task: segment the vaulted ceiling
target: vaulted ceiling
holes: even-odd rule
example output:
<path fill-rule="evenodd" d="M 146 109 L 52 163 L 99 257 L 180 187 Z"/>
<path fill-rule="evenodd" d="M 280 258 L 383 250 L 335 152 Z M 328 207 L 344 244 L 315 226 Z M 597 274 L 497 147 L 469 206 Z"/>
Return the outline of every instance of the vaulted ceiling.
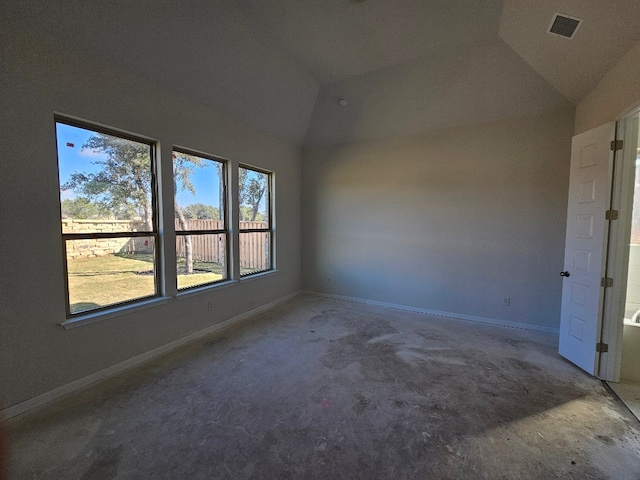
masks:
<path fill-rule="evenodd" d="M 192 0 L 184 3 L 171 0 L 116 0 L 93 2 L 82 0 L 9 0 L 0 4 L 0 26 L 7 25 L 73 54 L 110 63 L 154 83 L 222 111 L 257 130 L 301 145 L 305 139 L 319 93 L 335 84 L 385 69 L 405 69 L 414 62 L 426 76 L 445 62 L 468 58 L 468 52 L 481 46 L 511 49 L 566 100 L 574 103 L 595 87 L 606 71 L 640 39 L 640 2 L 636 0 L 437 0 L 239 0 Z M 572 40 L 546 33 L 555 12 L 585 20 Z"/>
<path fill-rule="evenodd" d="M 618 61 L 640 38 L 640 2 L 636 0 L 611 0 L 607 1 L 589 0 L 505 0 L 500 29 L 500 37 L 546 80 L 570 101 L 577 102 L 596 86 L 608 69 Z M 547 33 L 554 12 L 582 19 L 582 23 L 574 38 L 570 39 Z"/>

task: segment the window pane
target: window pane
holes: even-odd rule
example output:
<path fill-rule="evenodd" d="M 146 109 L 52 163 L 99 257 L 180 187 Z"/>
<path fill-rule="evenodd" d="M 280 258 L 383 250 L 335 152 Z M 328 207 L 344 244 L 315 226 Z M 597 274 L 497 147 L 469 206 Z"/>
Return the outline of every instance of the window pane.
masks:
<path fill-rule="evenodd" d="M 257 228 L 269 228 L 269 176 L 268 174 L 245 168 L 239 167 L 239 193 L 240 215 L 240 229 Z"/>
<path fill-rule="evenodd" d="M 177 283 L 178 289 L 182 289 L 220 281 L 227 278 L 226 257 L 226 234 L 206 234 L 200 235 L 192 234 L 190 235 L 177 235 L 176 242 L 177 272 L 178 272 Z"/>
<path fill-rule="evenodd" d="M 240 232 L 239 236 L 240 244 L 240 270 L 242 276 L 271 269 L 271 250 L 270 246 L 271 232 L 254 232 L 246 233 Z"/>
<path fill-rule="evenodd" d="M 60 190 L 61 212 L 63 233 L 100 233 L 138 231 L 154 231 L 153 220 L 151 161 L 151 145 L 57 122 L 56 127 Z"/>
<path fill-rule="evenodd" d="M 224 230 L 224 193 L 223 172 L 223 163 L 218 161 L 174 151 L 173 156 L 173 165 L 175 185 L 175 227 L 177 231 L 192 230 Z"/>
<path fill-rule="evenodd" d="M 67 264 L 70 312 L 75 313 L 155 295 L 155 250 L 153 237 L 124 237 L 120 238 L 66 240 Z"/>

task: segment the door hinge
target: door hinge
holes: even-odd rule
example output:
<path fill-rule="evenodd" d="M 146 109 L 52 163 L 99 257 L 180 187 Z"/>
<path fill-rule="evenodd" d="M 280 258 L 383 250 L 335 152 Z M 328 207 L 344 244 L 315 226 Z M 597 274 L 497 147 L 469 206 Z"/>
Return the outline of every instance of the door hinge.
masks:
<path fill-rule="evenodd" d="M 619 217 L 619 211 L 617 210 L 607 210 L 606 213 L 605 218 L 606 216 L 606 220 L 617 220 Z"/>
<path fill-rule="evenodd" d="M 608 352 L 608 344 L 604 343 L 597 343 L 596 346 L 596 352 L 600 353 L 604 353 Z"/>
<path fill-rule="evenodd" d="M 601 280 L 601 286 L 604 287 L 612 287 L 613 285 L 613 279 L 609 277 L 603 277 Z"/>
<path fill-rule="evenodd" d="M 611 150 L 614 151 L 622 150 L 623 148 L 624 143 L 623 140 L 615 140 L 611 141 Z"/>

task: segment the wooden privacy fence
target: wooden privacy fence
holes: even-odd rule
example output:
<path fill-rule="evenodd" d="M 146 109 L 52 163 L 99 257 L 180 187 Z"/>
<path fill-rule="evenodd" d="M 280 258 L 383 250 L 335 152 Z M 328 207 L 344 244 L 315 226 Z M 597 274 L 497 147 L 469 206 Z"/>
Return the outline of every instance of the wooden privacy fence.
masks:
<path fill-rule="evenodd" d="M 239 236 L 240 258 L 240 267 L 245 268 L 261 270 L 265 269 L 269 263 L 268 259 L 270 250 L 269 240 L 270 236 L 268 232 L 249 232 L 243 233 L 241 232 Z M 245 229 L 266 228 L 265 222 L 253 221 L 240 221 L 239 230 Z"/>
<path fill-rule="evenodd" d="M 269 252 L 268 233 L 256 232 L 254 233 L 245 233 L 240 235 L 240 268 L 262 269 L 266 268 Z M 225 237 L 222 233 L 213 235 L 191 235 L 192 251 L 194 260 L 209 262 L 223 263 L 225 258 Z M 188 219 L 186 225 L 186 230 L 217 230 L 223 228 L 221 220 L 212 220 Z M 265 223 L 257 221 L 240 221 L 239 229 L 265 228 Z M 185 257 L 185 244 L 182 234 L 176 237 L 176 256 Z M 181 226 L 177 218 L 175 224 L 176 231 L 180 230 Z"/>
<path fill-rule="evenodd" d="M 122 253 L 153 253 L 153 242 L 151 237 L 127 238 L 117 238 L 92 238 L 67 242 L 67 257 L 70 261 L 74 258 L 104 256 Z M 240 257 L 240 268 L 263 270 L 268 264 L 270 250 L 268 233 L 258 232 L 241 233 L 239 237 Z M 62 219 L 63 233 L 103 233 L 137 231 L 144 229 L 144 222 L 133 220 L 90 220 Z M 215 235 L 190 235 L 194 260 L 209 262 L 224 263 L 226 244 L 224 234 Z M 222 229 L 222 222 L 218 220 L 207 220 L 191 219 L 186 221 L 186 229 L 191 230 L 215 230 Z M 265 228 L 265 223 L 260 221 L 241 221 L 239 226 L 241 230 L 248 229 Z M 184 257 L 185 253 L 184 236 L 178 235 L 176 239 L 176 253 L 178 257 Z M 175 223 L 176 231 L 180 229 L 180 222 L 176 219 Z"/>

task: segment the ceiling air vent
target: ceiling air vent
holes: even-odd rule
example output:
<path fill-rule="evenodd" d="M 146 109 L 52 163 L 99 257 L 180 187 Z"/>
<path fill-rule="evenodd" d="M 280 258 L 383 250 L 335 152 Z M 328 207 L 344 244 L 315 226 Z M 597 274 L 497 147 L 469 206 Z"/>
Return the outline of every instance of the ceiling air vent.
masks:
<path fill-rule="evenodd" d="M 568 38 L 573 38 L 582 22 L 582 20 L 578 18 L 572 17 L 565 15 L 556 13 L 553 18 L 549 28 L 548 32 Z"/>

